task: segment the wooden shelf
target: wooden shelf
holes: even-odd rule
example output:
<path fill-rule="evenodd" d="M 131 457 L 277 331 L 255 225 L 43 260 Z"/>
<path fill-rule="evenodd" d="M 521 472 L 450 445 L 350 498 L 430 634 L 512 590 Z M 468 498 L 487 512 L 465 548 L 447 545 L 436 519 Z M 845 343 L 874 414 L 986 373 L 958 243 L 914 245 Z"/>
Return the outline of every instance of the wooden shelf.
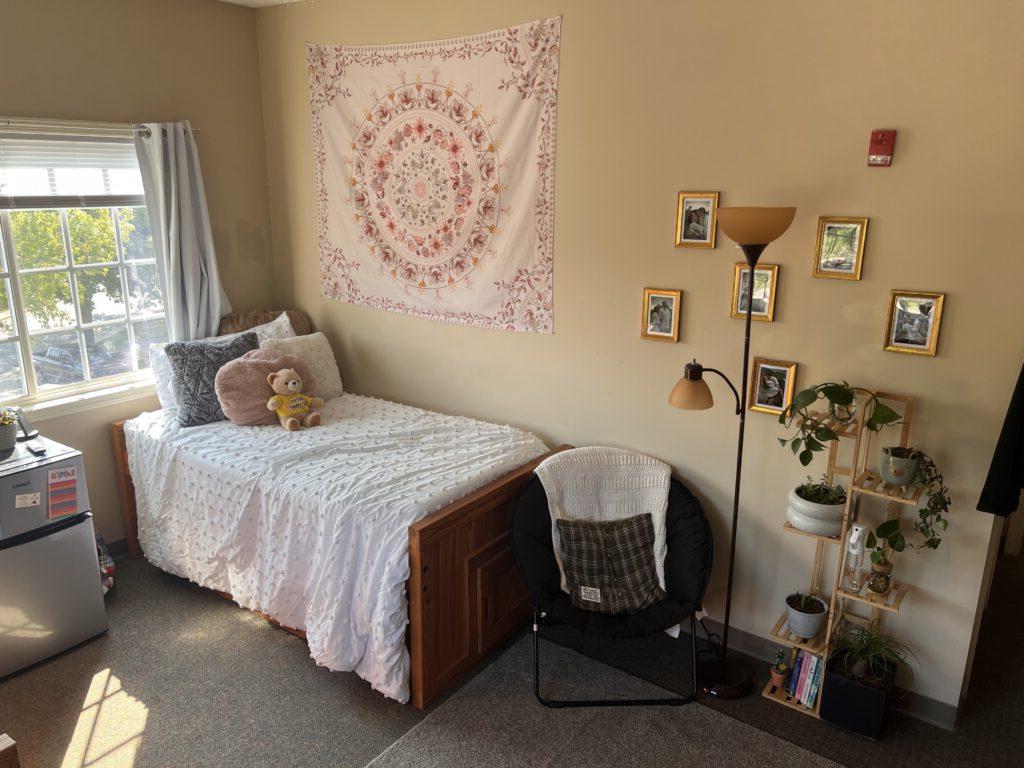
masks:
<path fill-rule="evenodd" d="M 921 497 L 925 490 L 924 486 L 919 485 L 893 486 L 885 482 L 877 472 L 871 469 L 866 469 L 857 476 L 852 489 L 855 492 L 882 498 L 888 501 L 914 506 L 918 505 Z"/>
<path fill-rule="evenodd" d="M 762 692 L 763 697 L 771 700 L 807 715 L 819 718 L 818 703 L 821 697 L 819 688 L 819 694 L 813 707 L 807 707 L 799 703 L 784 689 L 776 688 L 769 679 Z"/>
<path fill-rule="evenodd" d="M 783 523 L 784 530 L 790 533 L 796 534 L 810 538 L 835 544 L 840 542 L 838 536 L 831 537 L 812 533 L 795 528 L 788 520 Z"/>
<path fill-rule="evenodd" d="M 808 414 L 815 420 L 821 422 L 835 433 L 837 436 L 851 438 L 857 436 L 858 425 L 855 419 L 848 422 L 844 423 L 835 419 L 825 412 L 813 411 Z"/>
<path fill-rule="evenodd" d="M 874 593 L 868 590 L 865 583 L 857 593 L 850 591 L 843 586 L 838 591 L 842 597 L 862 603 L 871 607 L 895 613 L 899 612 L 902 603 L 909 589 L 907 585 L 893 582 L 892 587 L 887 595 L 883 596 Z"/>
<path fill-rule="evenodd" d="M 805 639 L 793 634 L 789 629 L 787 621 L 787 613 L 784 612 L 771 630 L 771 637 L 776 641 L 787 646 L 807 651 L 815 655 L 822 656 L 826 647 L 826 640 L 824 630 L 815 638 Z"/>

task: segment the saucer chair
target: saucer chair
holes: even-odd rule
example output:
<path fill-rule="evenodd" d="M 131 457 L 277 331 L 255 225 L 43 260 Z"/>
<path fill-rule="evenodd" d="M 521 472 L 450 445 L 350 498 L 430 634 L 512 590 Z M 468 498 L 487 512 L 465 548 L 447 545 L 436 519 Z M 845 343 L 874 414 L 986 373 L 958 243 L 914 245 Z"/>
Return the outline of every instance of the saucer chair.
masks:
<path fill-rule="evenodd" d="M 666 517 L 665 598 L 638 613 L 611 615 L 577 608 L 562 589 L 560 573 L 553 551 L 551 521 L 545 489 L 536 475 L 518 498 L 511 522 L 512 551 L 519 569 L 534 599 L 534 693 L 540 703 L 549 707 L 633 706 L 638 705 L 682 705 L 693 701 L 696 695 L 696 612 L 700 610 L 712 569 L 713 545 L 711 530 L 698 501 L 679 480 L 671 479 Z M 553 700 L 542 697 L 540 681 L 540 626 L 566 624 L 580 633 L 582 639 L 632 639 L 652 636 L 687 620 L 689 624 L 692 689 L 687 696 L 656 699 Z"/>

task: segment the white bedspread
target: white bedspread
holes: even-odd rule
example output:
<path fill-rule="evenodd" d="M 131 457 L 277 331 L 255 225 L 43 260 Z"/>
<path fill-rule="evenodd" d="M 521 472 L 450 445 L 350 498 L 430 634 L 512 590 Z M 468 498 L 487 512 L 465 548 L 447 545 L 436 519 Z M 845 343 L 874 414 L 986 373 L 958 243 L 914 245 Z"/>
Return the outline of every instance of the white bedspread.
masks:
<path fill-rule="evenodd" d="M 278 426 L 242 427 L 225 422 L 184 429 L 162 411 L 143 414 L 125 424 L 129 464 L 136 491 L 140 542 L 148 559 L 158 567 L 212 589 L 229 592 L 240 605 L 263 612 L 287 626 L 305 629 L 312 659 L 332 670 L 356 672 L 385 695 L 403 702 L 409 698 L 409 655 L 404 641 L 407 621 L 408 525 L 547 451 L 543 443 L 531 433 L 465 418 L 444 415 L 376 399 L 347 394 L 329 401 L 323 410 L 325 426 L 290 434 Z"/>

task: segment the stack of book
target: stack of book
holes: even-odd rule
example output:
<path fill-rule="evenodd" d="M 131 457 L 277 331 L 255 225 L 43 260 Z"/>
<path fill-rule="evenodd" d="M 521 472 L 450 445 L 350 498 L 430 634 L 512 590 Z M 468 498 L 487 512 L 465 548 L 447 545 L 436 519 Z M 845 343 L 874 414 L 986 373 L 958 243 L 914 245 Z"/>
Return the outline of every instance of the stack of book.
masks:
<path fill-rule="evenodd" d="M 813 710 L 817 699 L 824 673 L 825 659 L 802 649 L 798 651 L 794 648 L 794 654 L 791 658 L 791 673 L 786 684 L 786 691 L 796 703 Z"/>

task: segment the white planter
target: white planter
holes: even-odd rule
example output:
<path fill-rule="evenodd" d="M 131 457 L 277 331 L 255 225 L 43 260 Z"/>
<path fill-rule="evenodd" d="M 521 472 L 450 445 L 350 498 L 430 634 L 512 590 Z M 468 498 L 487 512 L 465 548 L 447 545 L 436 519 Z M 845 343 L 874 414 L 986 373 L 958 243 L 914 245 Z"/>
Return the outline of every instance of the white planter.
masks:
<path fill-rule="evenodd" d="M 845 503 L 830 505 L 820 504 L 801 498 L 794 487 L 790 492 L 788 498 L 787 518 L 793 527 L 809 533 L 826 536 L 838 536 L 841 532 Z"/>
<path fill-rule="evenodd" d="M 786 605 L 787 615 L 787 622 L 790 632 L 804 639 L 813 639 L 819 635 L 828 615 L 828 606 L 821 598 L 813 597 L 824 609 L 822 613 L 810 614 L 804 613 L 793 608 L 787 601 Z"/>

